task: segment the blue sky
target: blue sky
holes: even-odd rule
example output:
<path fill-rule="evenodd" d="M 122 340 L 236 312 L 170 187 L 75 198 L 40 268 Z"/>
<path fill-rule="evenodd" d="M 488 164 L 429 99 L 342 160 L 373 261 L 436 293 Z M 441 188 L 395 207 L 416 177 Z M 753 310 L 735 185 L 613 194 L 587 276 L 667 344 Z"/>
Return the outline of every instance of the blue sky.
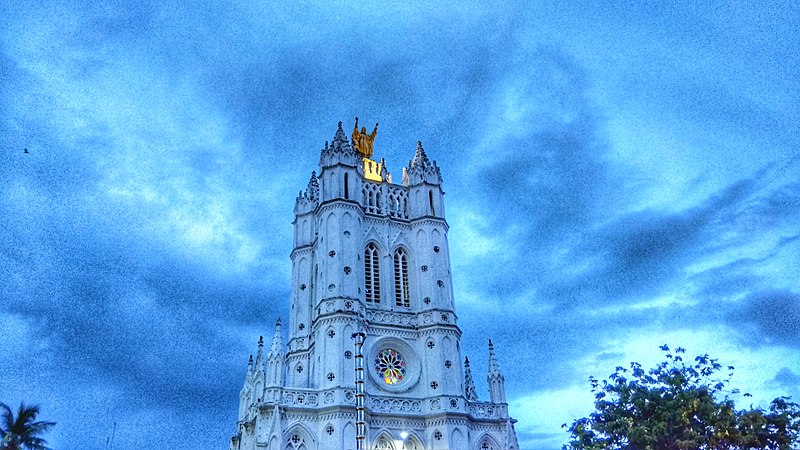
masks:
<path fill-rule="evenodd" d="M 665 2 L 646 6 L 637 2 L 422 3 L 278 2 L 248 1 L 185 5 L 177 2 L 0 2 L 0 401 L 41 403 L 43 418 L 59 422 L 48 438 L 54 448 L 104 449 L 116 421 L 115 448 L 225 448 L 232 432 L 246 360 L 260 334 L 269 335 L 276 317 L 288 318 L 292 205 L 340 120 L 350 127 L 354 116 L 382 123 L 374 149 L 395 173 L 411 158 L 418 139 L 443 169 L 457 309 L 480 395 L 486 399 L 486 338 L 494 339 L 522 449 L 558 449 L 569 437 L 559 426 L 591 411 L 588 376 L 603 377 L 630 361 L 657 363 L 661 343 L 685 347 L 690 354 L 709 354 L 737 368 L 732 384 L 754 395 L 739 406 L 762 405 L 781 394 L 800 398 L 800 64 L 800 7 L 789 2 Z"/>

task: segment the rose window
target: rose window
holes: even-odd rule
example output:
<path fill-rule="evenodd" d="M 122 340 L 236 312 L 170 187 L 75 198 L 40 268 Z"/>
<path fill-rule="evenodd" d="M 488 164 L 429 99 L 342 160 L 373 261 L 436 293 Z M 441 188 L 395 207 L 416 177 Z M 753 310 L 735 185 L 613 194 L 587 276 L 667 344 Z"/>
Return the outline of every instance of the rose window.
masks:
<path fill-rule="evenodd" d="M 393 385 L 399 383 L 404 379 L 406 372 L 406 363 L 402 355 L 397 351 L 393 349 L 384 349 L 376 356 L 375 367 L 376 371 L 379 377 L 381 377 L 386 384 Z"/>

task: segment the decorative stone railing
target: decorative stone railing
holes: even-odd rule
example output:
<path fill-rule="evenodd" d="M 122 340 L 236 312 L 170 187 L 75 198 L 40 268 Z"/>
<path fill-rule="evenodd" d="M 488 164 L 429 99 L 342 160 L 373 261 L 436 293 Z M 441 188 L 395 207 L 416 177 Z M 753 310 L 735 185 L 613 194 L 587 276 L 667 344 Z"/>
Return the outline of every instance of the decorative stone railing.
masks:
<path fill-rule="evenodd" d="M 319 394 L 316 392 L 294 391 L 283 391 L 281 404 L 286 405 L 300 405 L 317 406 L 318 404 Z"/>
<path fill-rule="evenodd" d="M 484 402 L 466 402 L 463 397 L 444 396 L 425 399 L 406 399 L 390 397 L 367 395 L 366 407 L 369 411 L 377 413 L 424 413 L 455 412 L 465 413 L 479 419 L 503 419 L 508 417 L 507 405 Z M 282 406 L 307 407 L 318 407 L 322 405 L 355 405 L 355 390 L 338 388 L 321 391 L 301 389 L 279 389 L 272 395 L 268 395 L 266 402 L 259 403 L 253 406 L 266 407 L 277 403 Z M 246 420 L 253 418 L 249 414 Z M 279 399 L 277 402 L 272 399 Z"/>
<path fill-rule="evenodd" d="M 361 205 L 366 213 L 378 215 L 387 215 L 394 218 L 404 219 L 408 219 L 409 203 L 408 190 L 405 186 L 390 185 L 382 183 L 368 182 L 362 183 L 361 198 Z"/>
<path fill-rule="evenodd" d="M 417 315 L 413 313 L 392 312 L 386 311 L 367 311 L 366 318 L 370 323 L 381 324 L 416 326 L 418 322 Z"/>
<path fill-rule="evenodd" d="M 421 313 L 421 325 L 438 324 L 450 324 L 457 325 L 457 320 L 456 315 L 448 311 L 440 310 L 434 310 Z"/>
<path fill-rule="evenodd" d="M 501 404 L 497 404 L 486 402 L 468 402 L 468 411 L 471 416 L 478 418 L 486 418 L 491 419 L 504 418 L 508 418 L 507 405 Z"/>
<path fill-rule="evenodd" d="M 453 312 L 445 310 L 433 309 L 418 313 L 395 311 L 369 310 L 364 307 L 362 303 L 354 299 L 348 298 L 335 298 L 333 299 L 324 299 L 319 302 L 314 310 L 314 314 L 315 318 L 324 315 L 339 312 L 349 312 L 361 315 L 365 315 L 366 320 L 374 324 L 409 326 L 440 324 L 444 325 L 448 324 L 457 325 L 457 318 Z"/>
<path fill-rule="evenodd" d="M 266 401 L 261 403 L 261 405 L 278 404 L 282 406 L 316 407 L 322 404 L 355 404 L 355 390 L 338 388 L 321 391 L 300 389 L 282 389 L 278 388 L 274 394 L 266 396 Z"/>
<path fill-rule="evenodd" d="M 461 397 L 442 396 L 423 400 L 411 399 L 404 399 L 376 396 L 369 396 L 366 405 L 371 412 L 384 413 L 425 413 L 456 412 L 465 413 L 480 419 L 502 419 L 507 417 L 507 405 L 484 402 L 468 402 Z"/>
<path fill-rule="evenodd" d="M 390 412 L 395 413 L 410 412 L 419 413 L 422 409 L 420 400 L 391 398 L 383 397 L 370 397 L 367 402 L 367 406 L 370 411 L 377 412 Z"/>
<path fill-rule="evenodd" d="M 337 298 L 331 299 L 327 298 L 320 301 L 317 305 L 316 312 L 316 316 L 333 313 L 338 311 L 355 312 L 363 314 L 363 306 L 357 301 L 351 298 Z"/>

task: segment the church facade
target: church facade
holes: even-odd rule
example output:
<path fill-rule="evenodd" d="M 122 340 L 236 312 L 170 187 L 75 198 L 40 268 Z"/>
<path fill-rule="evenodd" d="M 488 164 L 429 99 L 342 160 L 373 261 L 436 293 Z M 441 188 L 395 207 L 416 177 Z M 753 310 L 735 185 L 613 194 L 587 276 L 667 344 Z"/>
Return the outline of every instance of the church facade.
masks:
<path fill-rule="evenodd" d="M 489 340 L 489 401 L 479 401 L 467 358 L 462 359 L 461 332 L 455 311 L 441 175 L 438 166 L 428 158 L 420 142 L 397 184 L 382 163 L 371 159 L 377 124 L 371 135 L 359 130 L 357 121 L 350 141 L 340 123 L 332 142 L 322 148 L 318 175 L 313 171 L 307 188 L 296 198 L 292 260 L 291 306 L 286 341 L 279 320 L 271 342 L 259 341 L 255 360 L 251 355 L 240 397 L 236 431 L 230 442 L 230 450 L 434 450 L 518 450 L 513 418 L 509 416 L 502 375 Z"/>

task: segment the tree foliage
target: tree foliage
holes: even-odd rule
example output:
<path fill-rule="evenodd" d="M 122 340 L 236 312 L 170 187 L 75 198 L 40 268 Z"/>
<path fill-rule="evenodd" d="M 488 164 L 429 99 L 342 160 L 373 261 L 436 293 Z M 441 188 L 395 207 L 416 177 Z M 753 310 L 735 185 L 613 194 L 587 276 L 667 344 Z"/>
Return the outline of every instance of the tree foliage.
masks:
<path fill-rule="evenodd" d="M 726 389 L 735 368 L 729 365 L 726 372 L 718 361 L 706 355 L 696 357 L 692 363 L 684 361 L 685 350 L 679 347 L 673 352 L 666 345 L 659 347 L 666 353 L 666 360 L 646 372 L 637 362 L 632 362 L 629 368 L 617 367 L 607 380 L 599 381 L 591 376 L 590 381 L 595 398 L 596 411 L 588 417 L 575 420 L 569 428 L 571 439 L 564 450 L 655 450 L 710 449 L 718 450 L 761 449 L 780 450 L 797 449 L 800 442 L 800 406 L 786 397 L 775 398 L 767 410 L 752 407 L 748 410 L 736 410 L 730 395 L 739 394 L 738 390 Z"/>
<path fill-rule="evenodd" d="M 10 407 L 0 401 L 0 439 L 0 450 L 51 450 L 45 446 L 46 442 L 41 436 L 56 424 L 54 422 L 36 421 L 39 411 L 39 405 L 31 405 L 27 406 L 23 403 L 21 403 L 15 417 Z"/>

